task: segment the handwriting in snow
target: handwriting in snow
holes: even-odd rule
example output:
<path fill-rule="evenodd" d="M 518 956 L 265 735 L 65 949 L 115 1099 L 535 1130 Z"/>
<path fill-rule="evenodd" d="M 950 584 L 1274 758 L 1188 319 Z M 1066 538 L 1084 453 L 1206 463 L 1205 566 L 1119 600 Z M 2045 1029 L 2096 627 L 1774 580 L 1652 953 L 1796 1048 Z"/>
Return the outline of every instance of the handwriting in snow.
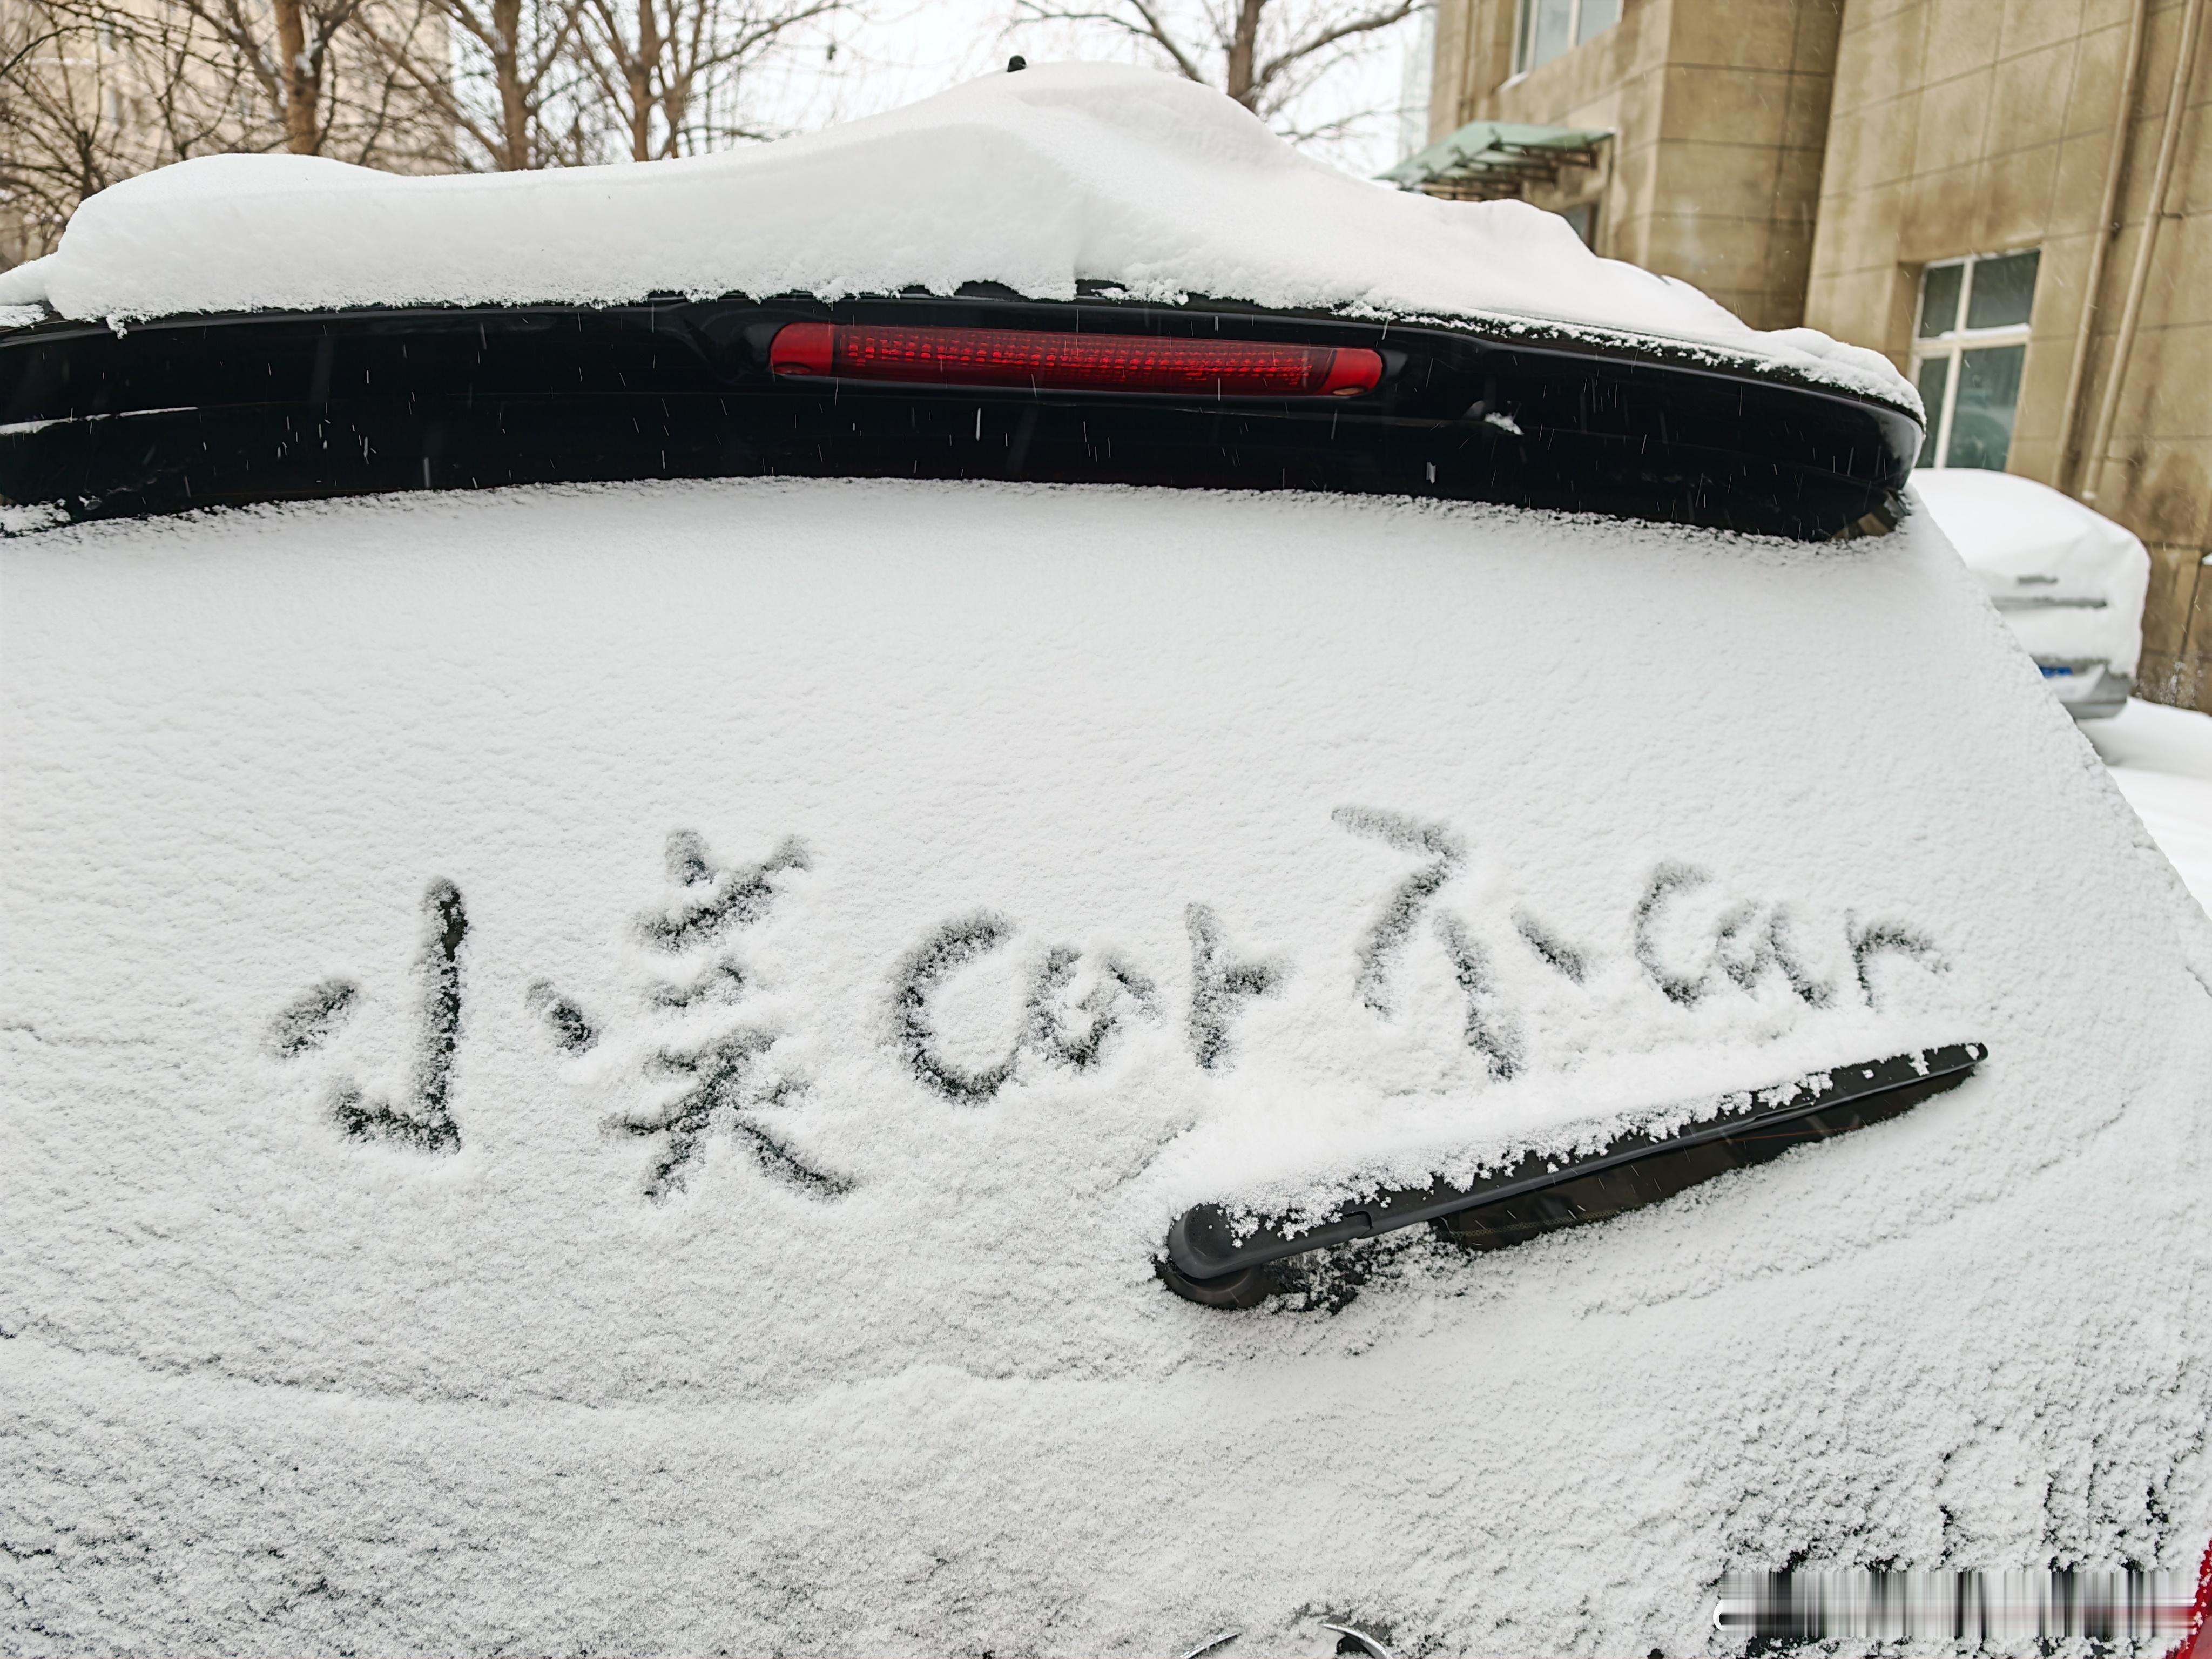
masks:
<path fill-rule="evenodd" d="M 653 973 L 641 989 L 644 1038 L 633 1042 L 644 1100 L 605 1125 L 616 1139 L 654 1143 L 641 1191 L 657 1201 L 679 1193 L 717 1138 L 733 1145 L 764 1177 L 817 1199 L 842 1197 L 852 1182 L 803 1155 L 785 1121 L 811 1087 L 806 1076 L 777 1061 L 783 1033 L 752 1014 L 743 937 L 812 866 L 804 844 L 787 837 L 756 865 L 720 863 L 695 832 L 669 837 L 662 900 L 633 921 L 634 938 L 671 970 Z M 983 910 L 939 923 L 894 966 L 889 1012 L 890 1044 L 909 1076 L 932 1096 L 964 1107 L 988 1104 L 1030 1063 L 1078 1074 L 1103 1064 L 1127 1030 L 1168 1018 L 1155 977 L 1121 956 L 1053 945 L 1031 971 L 1018 1030 L 1005 1054 L 981 1064 L 957 1062 L 944 1052 L 933 1008 L 939 988 L 957 972 L 1008 945 L 1017 930 L 1009 917 Z M 1436 901 L 1466 862 L 1466 844 L 1448 825 L 1374 808 L 1343 807 L 1333 816 L 1341 829 L 1408 855 L 1414 866 L 1387 891 L 1353 949 L 1353 994 L 1370 1017 L 1388 1022 L 1398 1015 L 1397 963 L 1425 920 L 1442 948 L 1466 1006 L 1461 1039 L 1494 1079 L 1510 1079 L 1527 1063 L 1520 1028 L 1500 992 L 1489 947 Z M 329 1117 L 349 1137 L 434 1154 L 458 1152 L 463 1142 L 450 1094 L 456 1050 L 465 1033 L 468 919 L 459 888 L 443 878 L 430 883 L 422 902 L 422 939 L 414 963 L 413 1039 L 403 1088 L 376 1096 L 341 1075 L 326 1101 Z M 1669 957 L 1666 926 L 1671 907 L 1711 879 L 1696 867 L 1668 860 L 1652 871 L 1631 915 L 1632 952 L 1657 994 L 1686 1010 L 1729 986 L 1749 994 L 1772 975 L 1809 1008 L 1836 1006 L 1842 990 L 1814 972 L 1788 905 L 1742 903 L 1722 913 L 1695 956 Z M 1212 907 L 1193 902 L 1184 913 L 1191 958 L 1181 1034 L 1194 1064 L 1212 1073 L 1235 1064 L 1239 1019 L 1253 1000 L 1278 995 L 1293 969 L 1288 961 L 1243 954 Z M 272 1019 L 264 1042 L 273 1056 L 295 1060 L 322 1049 L 349 1020 L 363 998 L 356 981 L 334 977 L 310 988 Z M 1930 939 L 1904 921 L 1846 922 L 1856 989 L 1869 1006 L 1878 1002 L 1874 962 L 1892 954 L 1940 971 L 1944 962 Z M 592 1053 L 607 1030 L 574 1000 L 541 980 L 532 986 L 526 1002 L 556 1048 L 574 1057 Z M 1534 957 L 1579 988 L 1592 976 L 1595 958 L 1517 909 L 1512 930 Z"/>

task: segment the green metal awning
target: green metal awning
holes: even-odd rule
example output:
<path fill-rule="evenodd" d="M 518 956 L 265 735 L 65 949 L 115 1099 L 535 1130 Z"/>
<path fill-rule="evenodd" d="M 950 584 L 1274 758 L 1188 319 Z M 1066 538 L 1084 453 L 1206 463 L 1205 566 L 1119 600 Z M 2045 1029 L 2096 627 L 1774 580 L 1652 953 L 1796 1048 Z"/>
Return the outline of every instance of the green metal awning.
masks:
<path fill-rule="evenodd" d="M 1378 176 L 1406 190 L 1455 197 L 1491 198 L 1520 195 L 1531 183 L 1555 184 L 1563 167 L 1596 167 L 1598 145 L 1613 136 L 1609 131 L 1564 128 L 1479 120 L 1430 145 Z"/>

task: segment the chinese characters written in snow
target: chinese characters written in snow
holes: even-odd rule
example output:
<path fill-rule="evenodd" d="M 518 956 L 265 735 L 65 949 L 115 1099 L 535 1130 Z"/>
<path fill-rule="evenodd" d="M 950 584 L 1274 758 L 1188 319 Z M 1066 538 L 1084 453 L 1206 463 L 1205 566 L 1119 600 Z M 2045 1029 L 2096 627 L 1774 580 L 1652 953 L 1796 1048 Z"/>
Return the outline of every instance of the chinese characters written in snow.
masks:
<path fill-rule="evenodd" d="M 694 969 L 684 981 L 656 975 L 642 993 L 647 1015 L 669 1029 L 645 1044 L 641 1081 L 662 1085 L 647 1105 L 611 1121 L 611 1134 L 655 1143 L 642 1191 L 656 1200 L 679 1192 L 714 1135 L 727 1136 L 765 1176 L 813 1197 L 833 1200 L 850 1189 L 850 1179 L 807 1163 L 777 1128 L 778 1112 L 804 1098 L 809 1080 L 777 1062 L 781 1032 L 748 1013 L 749 974 L 736 942 L 776 903 L 788 875 L 810 868 L 805 847 L 787 839 L 757 865 L 719 865 L 696 833 L 670 836 L 664 902 L 634 920 L 634 935 L 653 957 Z M 1127 1023 L 1166 1018 L 1154 979 L 1120 957 L 1053 946 L 1034 970 L 1012 1047 L 989 1065 L 960 1065 L 945 1054 L 932 1009 L 939 986 L 958 970 L 1008 944 L 1017 930 L 1008 918 L 984 911 L 943 922 L 897 963 L 890 983 L 890 1030 L 902 1064 L 916 1083 L 951 1103 L 982 1106 L 1013 1080 L 1025 1060 L 1078 1073 L 1097 1066 Z M 1488 948 L 1434 900 L 1466 862 L 1465 845 L 1448 826 L 1376 809 L 1341 808 L 1334 817 L 1345 830 L 1409 855 L 1415 867 L 1387 893 L 1356 948 L 1355 994 L 1370 1015 L 1387 1021 L 1396 1014 L 1395 963 L 1425 923 L 1442 946 L 1466 1006 L 1461 1039 L 1497 1079 L 1513 1077 L 1526 1060 L 1513 1012 L 1499 993 Z M 331 1117 L 348 1136 L 435 1153 L 459 1150 L 463 1136 L 451 1103 L 452 1069 L 463 1034 L 468 916 L 459 889 L 441 878 L 425 894 L 413 1050 L 403 1087 L 387 1098 L 341 1079 L 327 1101 Z M 1668 861 L 1650 875 L 1631 918 L 1633 957 L 1650 985 L 1672 1003 L 1689 1008 L 1727 984 L 1748 994 L 1774 974 L 1808 1007 L 1833 1006 L 1840 988 L 1818 976 L 1799 949 L 1787 905 L 1745 903 L 1720 913 L 1697 966 L 1685 966 L 1662 949 L 1662 924 L 1669 905 L 1709 879 L 1693 866 Z M 1278 994 L 1291 971 L 1288 963 L 1239 957 L 1219 916 L 1195 902 L 1184 914 L 1192 957 L 1182 1036 L 1195 1066 L 1212 1073 L 1233 1064 L 1238 1018 L 1249 1000 Z M 333 978 L 311 988 L 271 1021 L 265 1045 L 278 1059 L 298 1059 L 322 1048 L 354 1013 L 362 994 L 354 981 Z M 1859 995 L 1875 1001 L 1869 962 L 1885 952 L 1942 967 L 1931 942 L 1904 923 L 1846 925 Z M 572 1056 L 592 1052 L 604 1033 L 581 1006 L 541 980 L 528 991 L 528 1005 L 553 1043 Z M 1517 909 L 1512 929 L 1537 959 L 1579 988 L 1591 975 L 1592 957 Z"/>

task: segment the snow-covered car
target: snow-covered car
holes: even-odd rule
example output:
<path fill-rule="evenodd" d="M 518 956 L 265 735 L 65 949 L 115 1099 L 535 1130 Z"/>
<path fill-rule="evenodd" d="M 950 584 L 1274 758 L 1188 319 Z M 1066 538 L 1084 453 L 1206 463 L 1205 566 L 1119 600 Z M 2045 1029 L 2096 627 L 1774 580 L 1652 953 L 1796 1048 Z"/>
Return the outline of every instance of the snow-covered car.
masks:
<path fill-rule="evenodd" d="M 1944 469 L 1917 472 L 1914 489 L 1943 532 L 1988 589 L 1992 602 L 2034 660 L 2058 699 L 2077 720 L 2110 718 L 2124 708 L 2132 688 L 2142 643 L 2142 617 L 2151 572 L 2148 552 L 2133 533 L 2081 502 L 2032 479 L 1981 469 Z"/>
<path fill-rule="evenodd" d="M 50 260 L 0 278 L 0 487 L 20 532 L 5 544 L 4 1302 L 7 1628 L 50 1647 L 1168 1653 L 1705 1651 L 1771 1633 L 1795 1590 L 1741 1592 L 1745 1573 L 1911 1571 L 1879 1632 L 2023 1651 L 2059 1639 L 2160 1651 L 2177 1638 L 2211 1522 L 2212 927 L 2186 898 L 1927 517 L 1902 512 L 1919 407 L 1883 360 L 1805 331 L 1757 334 L 1686 287 L 1595 258 L 1548 215 L 1382 192 L 1295 155 L 1225 99 L 1135 71 L 1063 68 L 993 78 L 893 117 L 726 157 L 536 178 L 393 180 L 289 158 L 192 162 L 90 199 Z"/>

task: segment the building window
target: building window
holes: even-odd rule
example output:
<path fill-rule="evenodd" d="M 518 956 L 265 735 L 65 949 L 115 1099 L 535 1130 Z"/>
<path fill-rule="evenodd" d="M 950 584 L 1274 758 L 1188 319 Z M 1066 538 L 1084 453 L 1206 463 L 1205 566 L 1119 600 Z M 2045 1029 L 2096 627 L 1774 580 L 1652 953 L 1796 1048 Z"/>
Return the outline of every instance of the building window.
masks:
<path fill-rule="evenodd" d="M 2004 470 L 2014 431 L 2039 263 L 2038 251 L 2002 254 L 1929 264 L 1923 271 L 1913 359 L 1914 376 L 1928 411 L 1928 428 L 1919 465 Z"/>
<path fill-rule="evenodd" d="M 1597 205 L 1596 202 L 1586 202 L 1570 206 L 1559 210 L 1585 246 L 1595 251 Z"/>
<path fill-rule="evenodd" d="M 1526 73 L 1610 28 L 1620 21 L 1623 0 L 1519 0 L 1514 73 Z"/>

